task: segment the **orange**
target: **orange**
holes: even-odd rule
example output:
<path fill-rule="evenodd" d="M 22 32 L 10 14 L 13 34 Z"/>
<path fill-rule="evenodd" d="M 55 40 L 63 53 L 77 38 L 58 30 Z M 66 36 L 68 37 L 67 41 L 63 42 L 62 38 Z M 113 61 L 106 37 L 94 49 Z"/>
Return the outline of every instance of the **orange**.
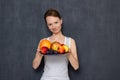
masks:
<path fill-rule="evenodd" d="M 47 47 L 49 50 L 51 47 L 51 42 L 49 40 L 45 39 L 41 41 L 39 47 L 41 51 L 42 47 Z"/>

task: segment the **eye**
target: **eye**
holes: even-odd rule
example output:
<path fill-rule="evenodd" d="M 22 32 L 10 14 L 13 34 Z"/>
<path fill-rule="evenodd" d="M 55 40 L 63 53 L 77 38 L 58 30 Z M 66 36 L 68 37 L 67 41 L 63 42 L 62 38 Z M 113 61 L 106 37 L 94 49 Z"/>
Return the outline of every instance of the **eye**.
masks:
<path fill-rule="evenodd" d="M 51 26 L 53 24 L 48 24 L 48 26 Z"/>
<path fill-rule="evenodd" d="M 59 22 L 57 21 L 54 23 L 57 24 Z"/>

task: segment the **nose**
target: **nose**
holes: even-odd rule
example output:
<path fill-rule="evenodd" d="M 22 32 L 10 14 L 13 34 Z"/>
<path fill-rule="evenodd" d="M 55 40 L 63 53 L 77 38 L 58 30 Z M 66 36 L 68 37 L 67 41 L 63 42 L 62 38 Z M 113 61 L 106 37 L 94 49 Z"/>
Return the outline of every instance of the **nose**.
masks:
<path fill-rule="evenodd" d="M 55 28 L 55 24 L 52 24 L 52 28 Z"/>

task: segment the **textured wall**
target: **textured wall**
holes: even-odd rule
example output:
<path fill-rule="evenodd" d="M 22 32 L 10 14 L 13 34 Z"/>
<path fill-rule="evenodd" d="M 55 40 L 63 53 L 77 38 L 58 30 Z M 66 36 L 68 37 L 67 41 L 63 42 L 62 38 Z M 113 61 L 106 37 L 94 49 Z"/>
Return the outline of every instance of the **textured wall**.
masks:
<path fill-rule="evenodd" d="M 54 8 L 58 9 L 61 14 L 63 18 L 64 22 L 63 27 L 64 25 L 63 31 L 66 36 L 70 36 L 74 38 L 76 40 L 80 65 L 80 69 L 78 71 L 74 71 L 72 67 L 69 64 L 69 72 L 71 79 L 72 80 L 120 80 L 119 73 L 120 75 L 120 58 L 119 60 L 120 54 L 120 4 L 119 6 L 120 2 L 119 0 L 0 0 L 0 80 L 39 80 L 43 71 L 43 62 L 39 69 L 35 72 L 32 68 L 32 61 L 34 57 L 39 40 L 49 35 L 49 32 L 47 32 L 46 26 L 44 22 L 43 16 L 45 11 L 49 8 Z"/>

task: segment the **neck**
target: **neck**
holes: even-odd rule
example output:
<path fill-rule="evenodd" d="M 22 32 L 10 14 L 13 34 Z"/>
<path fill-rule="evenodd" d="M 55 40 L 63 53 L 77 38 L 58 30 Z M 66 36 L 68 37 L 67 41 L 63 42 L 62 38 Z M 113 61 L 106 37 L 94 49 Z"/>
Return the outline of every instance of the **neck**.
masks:
<path fill-rule="evenodd" d="M 52 37 L 58 37 L 56 38 L 61 37 L 63 36 L 62 32 L 60 32 L 56 34 L 52 34 Z"/>
<path fill-rule="evenodd" d="M 62 40 L 64 38 L 64 34 L 63 36 L 62 32 L 60 32 L 56 34 L 52 34 L 51 38 L 56 41 Z"/>

